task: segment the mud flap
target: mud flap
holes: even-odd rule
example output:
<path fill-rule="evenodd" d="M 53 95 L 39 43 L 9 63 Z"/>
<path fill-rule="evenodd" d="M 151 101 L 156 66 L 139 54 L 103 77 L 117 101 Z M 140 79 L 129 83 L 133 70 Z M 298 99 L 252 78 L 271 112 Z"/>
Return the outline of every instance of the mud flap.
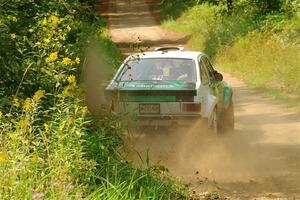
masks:
<path fill-rule="evenodd" d="M 206 101 L 205 113 L 204 111 L 203 116 L 205 118 L 209 118 L 211 115 L 215 106 L 217 103 L 217 98 L 214 96 L 210 94 L 208 94 Z"/>

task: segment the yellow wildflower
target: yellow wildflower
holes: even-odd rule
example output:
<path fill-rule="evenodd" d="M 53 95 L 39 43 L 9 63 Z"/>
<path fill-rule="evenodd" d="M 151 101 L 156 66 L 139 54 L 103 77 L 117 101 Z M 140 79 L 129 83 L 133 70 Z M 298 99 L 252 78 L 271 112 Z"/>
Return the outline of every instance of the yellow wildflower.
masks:
<path fill-rule="evenodd" d="M 17 22 L 17 19 L 14 15 L 11 19 L 12 21 Z"/>
<path fill-rule="evenodd" d="M 23 107 L 26 111 L 30 109 L 31 103 L 31 99 L 30 98 L 26 98 L 26 99 L 23 103 Z"/>
<path fill-rule="evenodd" d="M 70 84 L 76 84 L 76 77 L 74 75 L 70 75 L 68 78 L 69 85 Z"/>
<path fill-rule="evenodd" d="M 52 25 L 56 27 L 60 22 L 60 20 L 57 16 L 53 15 L 50 17 L 50 19 L 52 23 Z"/>
<path fill-rule="evenodd" d="M 56 61 L 58 57 L 58 53 L 56 52 L 52 53 L 51 52 L 50 56 L 45 59 L 46 63 L 50 63 Z"/>
<path fill-rule="evenodd" d="M 71 30 L 71 28 L 68 24 L 67 29 L 69 33 Z"/>
<path fill-rule="evenodd" d="M 8 159 L 8 157 L 6 153 L 2 152 L 0 152 L 0 163 L 5 164 L 3 163 L 7 163 Z"/>
<path fill-rule="evenodd" d="M 41 98 L 45 97 L 45 91 L 43 90 L 38 90 L 38 92 L 37 90 L 32 98 L 35 102 L 38 102 Z"/>
<path fill-rule="evenodd" d="M 71 63 L 71 59 L 67 57 L 64 57 L 62 63 L 65 65 L 70 65 Z"/>
<path fill-rule="evenodd" d="M 50 30 L 47 35 L 50 37 L 48 38 L 50 38 L 57 33 L 55 30 Z"/>
<path fill-rule="evenodd" d="M 32 162 L 36 162 L 40 160 L 39 159 L 38 155 L 35 154 L 31 156 L 30 159 Z"/>
<path fill-rule="evenodd" d="M 80 62 L 80 58 L 78 57 L 77 56 L 75 60 L 76 64 L 79 64 Z"/>
<path fill-rule="evenodd" d="M 15 141 L 16 140 L 18 139 L 18 135 L 19 134 L 15 133 L 10 135 L 10 139 Z"/>
<path fill-rule="evenodd" d="M 89 112 L 87 107 L 85 106 L 81 108 L 83 109 L 80 110 L 80 113 L 84 116 Z"/>
<path fill-rule="evenodd" d="M 40 46 L 41 44 L 41 42 L 37 42 L 36 41 L 35 46 Z"/>
<path fill-rule="evenodd" d="M 59 36 L 59 38 L 63 41 L 67 40 L 66 39 L 65 36 Z"/>
<path fill-rule="evenodd" d="M 69 87 L 65 87 L 62 93 L 62 97 L 66 97 L 70 96 Z"/>
<path fill-rule="evenodd" d="M 42 22 L 42 25 L 45 26 L 46 26 L 48 22 L 46 18 L 44 18 Z"/>
<path fill-rule="evenodd" d="M 15 33 L 11 33 L 10 36 L 13 40 L 14 39 L 16 38 L 16 34 Z"/>
<path fill-rule="evenodd" d="M 29 126 L 29 122 L 28 119 L 20 119 L 18 123 L 20 129 L 23 130 L 27 130 L 28 126 Z"/>
<path fill-rule="evenodd" d="M 75 118 L 73 117 L 68 117 L 67 120 L 68 124 L 73 124 L 75 122 Z"/>
<path fill-rule="evenodd" d="M 43 30 L 45 33 L 48 29 L 45 27 L 43 27 L 42 31 Z"/>
<path fill-rule="evenodd" d="M 45 59 L 46 63 L 50 63 L 51 61 L 52 60 L 48 57 Z"/>
<path fill-rule="evenodd" d="M 49 44 L 51 42 L 50 39 L 46 38 L 44 40 L 45 43 Z"/>
<path fill-rule="evenodd" d="M 0 112 L 0 120 L 1 120 L 3 115 L 1 111 Z"/>
<path fill-rule="evenodd" d="M 12 105 L 15 107 L 19 107 L 20 106 L 20 102 L 18 98 L 14 98 L 12 102 Z"/>
<path fill-rule="evenodd" d="M 55 53 L 51 53 L 50 56 L 49 56 L 52 61 L 53 61 L 57 60 L 58 54 L 57 52 L 53 52 Z"/>
<path fill-rule="evenodd" d="M 44 122 L 44 127 L 45 131 L 48 131 L 49 129 L 49 125 L 45 123 Z"/>

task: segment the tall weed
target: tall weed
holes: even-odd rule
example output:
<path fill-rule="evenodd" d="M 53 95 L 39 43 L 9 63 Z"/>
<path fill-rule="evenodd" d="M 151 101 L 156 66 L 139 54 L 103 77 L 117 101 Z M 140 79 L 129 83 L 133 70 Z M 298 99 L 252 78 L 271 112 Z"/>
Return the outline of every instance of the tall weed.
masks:
<path fill-rule="evenodd" d="M 94 2 L 94 0 L 80 1 L 75 0 L 63 1 L 59 0 L 49 1 L 26 1 L 14 0 L 0 3 L 0 39 L 2 47 L 0 51 L 0 60 L 2 64 L 0 68 L 0 172 L 0 199 L 103 199 L 122 199 L 176 198 L 185 192 L 167 176 L 162 176 L 150 167 L 145 170 L 137 170 L 120 155 L 119 150 L 122 146 L 121 131 L 119 116 L 102 113 L 101 119 L 93 118 L 85 105 L 83 91 L 78 82 L 82 67 L 87 60 L 85 56 L 86 49 L 94 42 L 102 48 L 105 56 L 101 56 L 109 66 L 115 67 L 121 59 L 121 55 L 106 33 L 105 24 L 98 14 L 90 12 L 85 5 Z"/>

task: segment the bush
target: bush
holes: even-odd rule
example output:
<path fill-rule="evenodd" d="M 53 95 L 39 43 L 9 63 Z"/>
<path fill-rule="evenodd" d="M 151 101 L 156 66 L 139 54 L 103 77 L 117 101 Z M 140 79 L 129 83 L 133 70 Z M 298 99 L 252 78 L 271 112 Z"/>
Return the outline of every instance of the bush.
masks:
<path fill-rule="evenodd" d="M 91 0 L 85 1 L 70 0 L 66 1 L 56 0 L 51 1 L 43 0 L 14 0 L 1 3 L 0 12 L 0 39 L 2 46 L 0 53 L 0 60 L 2 64 L 0 68 L 0 172 L 2 176 L 0 180 L 0 199 L 34 199 L 38 198 L 55 199 L 117 199 L 176 198 L 182 194 L 181 187 L 175 185 L 168 176 L 162 175 L 151 167 L 145 170 L 135 170 L 116 150 L 122 147 L 120 122 L 118 116 L 102 113 L 104 124 L 99 126 L 97 119 L 92 118 L 85 105 L 82 88 L 77 84 L 82 67 L 86 59 L 84 54 L 91 42 L 101 46 L 104 54 L 108 61 L 103 61 L 112 67 L 118 63 L 122 56 L 106 34 L 105 25 L 100 16 L 89 11 L 89 7 L 83 4 L 95 2 Z"/>

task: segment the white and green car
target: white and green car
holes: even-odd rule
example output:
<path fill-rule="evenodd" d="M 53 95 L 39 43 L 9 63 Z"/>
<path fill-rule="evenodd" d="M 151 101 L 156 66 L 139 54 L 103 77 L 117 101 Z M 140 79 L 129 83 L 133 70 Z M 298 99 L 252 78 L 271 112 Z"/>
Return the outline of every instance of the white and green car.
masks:
<path fill-rule="evenodd" d="M 185 51 L 181 48 L 174 48 L 158 48 L 152 51 L 135 54 L 127 57 L 106 89 L 106 94 L 113 98 L 111 109 L 116 112 L 129 112 L 148 125 L 153 125 L 167 122 L 168 123 L 179 122 L 190 123 L 201 118 L 207 119 L 209 125 L 216 134 L 234 128 L 234 118 L 232 97 L 233 95 L 232 87 L 223 81 L 223 76 L 213 68 L 207 55 L 201 52 L 189 51 Z"/>

